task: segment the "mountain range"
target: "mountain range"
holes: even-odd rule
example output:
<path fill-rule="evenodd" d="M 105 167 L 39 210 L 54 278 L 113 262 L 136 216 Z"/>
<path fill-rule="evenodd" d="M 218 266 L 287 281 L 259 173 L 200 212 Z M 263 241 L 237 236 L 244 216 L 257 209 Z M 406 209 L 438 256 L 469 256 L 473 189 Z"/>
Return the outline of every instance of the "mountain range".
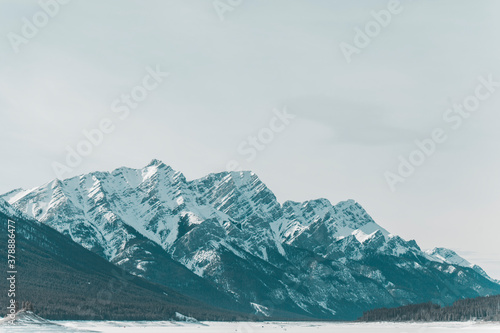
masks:
<path fill-rule="evenodd" d="M 95 172 L 64 180 L 56 180 L 29 190 L 17 189 L 1 196 L 12 215 L 16 214 L 49 227 L 126 272 L 208 306 L 254 315 L 264 319 L 275 318 L 291 320 L 347 320 L 359 318 L 365 311 L 382 307 L 393 307 L 430 301 L 445 306 L 459 299 L 500 294 L 500 283 L 491 278 L 479 267 L 470 263 L 451 250 L 440 248 L 424 252 L 414 240 L 407 241 L 379 226 L 357 202 L 349 200 L 333 205 L 326 198 L 300 202 L 287 201 L 281 204 L 270 189 L 253 172 L 221 172 L 194 180 L 187 180 L 184 175 L 156 159 L 142 169 L 120 168 L 110 172 Z"/>

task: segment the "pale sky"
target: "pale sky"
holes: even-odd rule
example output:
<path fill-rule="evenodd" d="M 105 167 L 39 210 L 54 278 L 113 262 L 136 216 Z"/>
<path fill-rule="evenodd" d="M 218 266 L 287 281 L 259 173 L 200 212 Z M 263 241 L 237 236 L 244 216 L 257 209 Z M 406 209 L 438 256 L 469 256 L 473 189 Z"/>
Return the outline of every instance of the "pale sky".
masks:
<path fill-rule="evenodd" d="M 192 179 L 223 170 L 234 159 L 244 168 L 256 172 L 281 201 L 301 201 L 323 197 L 334 203 L 351 198 L 359 202 L 380 225 L 406 239 L 415 239 L 422 248 L 448 247 L 481 266 L 492 276 L 500 279 L 499 215 L 500 189 L 498 144 L 500 140 L 500 87 L 496 87 L 455 130 L 443 117 L 449 108 L 475 94 L 481 77 L 500 82 L 499 1 L 402 1 L 381 28 L 371 12 L 388 11 L 390 1 L 220 0 L 216 11 L 213 0 L 107 0 L 75 0 L 54 7 L 55 0 L 44 0 L 53 17 L 43 13 L 38 1 L 6 0 L 0 1 L 0 93 L 2 160 L 0 167 L 0 194 L 19 187 L 28 188 L 40 185 L 56 177 L 52 163 L 65 163 L 67 146 L 75 149 L 85 138 L 83 131 L 97 128 L 104 119 L 110 119 L 113 127 L 82 161 L 63 177 L 126 166 L 140 168 L 156 157 Z M 397 173 L 400 155 L 408 157 L 417 147 L 414 141 L 428 139 L 435 128 L 442 128 L 447 137 L 407 180 L 391 190 L 384 176 L 386 171 Z M 157 68 L 170 74 L 160 79 L 143 100 L 125 118 L 120 96 L 140 93 L 144 77 Z M 340 43 L 354 44 L 357 29 L 380 27 L 347 63 Z M 266 142 L 250 162 L 248 137 L 260 135 Z M 274 120 L 276 110 L 285 110 L 296 117 L 284 126 Z M 280 130 L 270 140 L 269 124 Z M 248 152 L 240 155 L 238 147 Z"/>

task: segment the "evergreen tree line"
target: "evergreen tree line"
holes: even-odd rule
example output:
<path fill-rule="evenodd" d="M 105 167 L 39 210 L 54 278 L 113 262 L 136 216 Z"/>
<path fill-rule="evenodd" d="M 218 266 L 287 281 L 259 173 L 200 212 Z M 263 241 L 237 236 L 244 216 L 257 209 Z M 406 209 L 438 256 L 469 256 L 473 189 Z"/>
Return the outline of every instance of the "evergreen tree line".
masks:
<path fill-rule="evenodd" d="M 377 309 L 366 312 L 358 321 L 369 321 L 367 322 L 380 321 L 400 322 L 409 321 L 466 321 L 473 320 L 496 321 L 500 321 L 500 295 L 495 296 L 481 297 L 469 299 L 458 300 L 450 306 L 442 307 L 436 304 L 430 302 L 421 304 L 410 305 L 394 308 L 385 308 Z"/>

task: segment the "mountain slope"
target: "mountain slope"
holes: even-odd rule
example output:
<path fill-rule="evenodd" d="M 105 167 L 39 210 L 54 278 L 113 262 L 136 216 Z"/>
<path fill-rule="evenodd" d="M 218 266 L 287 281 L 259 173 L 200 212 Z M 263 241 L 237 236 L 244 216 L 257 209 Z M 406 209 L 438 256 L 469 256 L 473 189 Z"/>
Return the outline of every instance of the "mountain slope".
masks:
<path fill-rule="evenodd" d="M 143 169 L 120 168 L 112 172 L 96 172 L 62 181 L 58 180 L 30 190 L 17 190 L 2 196 L 19 210 L 66 235 L 78 243 L 131 273 L 186 293 L 189 286 L 177 286 L 163 268 L 166 262 L 174 260 L 195 274 L 206 283 L 217 288 L 226 298 L 225 304 L 237 303 L 238 308 L 258 315 L 294 319 L 354 319 L 368 309 L 432 301 L 445 305 L 461 298 L 500 294 L 500 286 L 479 268 L 451 256 L 443 258 L 444 252 L 423 252 L 414 241 L 406 241 L 379 226 L 357 202 L 350 200 L 333 205 L 326 198 L 299 203 L 290 201 L 280 204 L 272 192 L 253 172 L 223 172 L 192 181 L 155 159 Z"/>
<path fill-rule="evenodd" d="M 189 314 L 200 319 L 223 319 L 228 320 L 242 317 L 237 314 L 215 308 L 180 294 L 171 289 L 148 282 L 141 278 L 130 275 L 97 255 L 87 250 L 51 228 L 32 220 L 24 218 L 4 201 L 0 198 L 0 229 L 7 230 L 8 220 L 15 221 L 16 257 L 16 299 L 19 303 L 29 301 L 34 304 L 36 313 L 49 319 L 67 319 L 162 320 L 175 318 L 175 312 Z M 0 256 L 7 258 L 7 233 L 3 232 L 1 238 Z M 8 304 L 7 293 L 1 293 L 0 304 Z M 7 279 L 1 279 L 0 286 L 1 290 L 7 290 Z M 6 307 L 1 306 L 0 315 L 5 315 Z M 2 270 L 7 271 L 6 261 L 1 264 Z"/>

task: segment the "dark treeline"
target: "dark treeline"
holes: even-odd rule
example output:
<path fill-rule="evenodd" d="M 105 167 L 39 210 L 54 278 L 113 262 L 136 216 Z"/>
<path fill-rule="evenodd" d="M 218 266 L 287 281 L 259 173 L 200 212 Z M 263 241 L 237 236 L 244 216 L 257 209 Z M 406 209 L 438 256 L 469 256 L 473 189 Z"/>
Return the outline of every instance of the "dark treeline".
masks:
<path fill-rule="evenodd" d="M 458 300 L 452 306 L 442 307 L 430 302 L 428 303 L 404 306 L 396 308 L 383 308 L 366 312 L 358 321 L 399 321 L 466 321 L 473 320 L 500 321 L 500 295 L 496 296 L 481 297 L 470 299 Z"/>

